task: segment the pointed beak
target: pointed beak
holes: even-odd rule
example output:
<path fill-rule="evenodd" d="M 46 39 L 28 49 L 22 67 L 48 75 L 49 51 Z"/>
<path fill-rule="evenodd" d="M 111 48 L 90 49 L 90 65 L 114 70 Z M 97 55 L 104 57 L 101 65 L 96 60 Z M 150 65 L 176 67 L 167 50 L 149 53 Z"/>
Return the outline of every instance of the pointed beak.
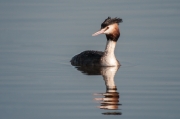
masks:
<path fill-rule="evenodd" d="M 96 36 L 100 34 L 103 34 L 105 31 L 105 29 L 100 29 L 100 30 L 93 34 L 92 35 L 92 36 Z"/>

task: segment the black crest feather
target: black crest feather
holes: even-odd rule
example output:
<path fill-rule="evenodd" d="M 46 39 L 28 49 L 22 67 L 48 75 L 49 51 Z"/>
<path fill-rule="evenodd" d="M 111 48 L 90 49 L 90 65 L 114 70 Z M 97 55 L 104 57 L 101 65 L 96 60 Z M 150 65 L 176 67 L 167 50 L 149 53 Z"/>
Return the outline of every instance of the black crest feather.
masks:
<path fill-rule="evenodd" d="M 105 28 L 106 26 L 116 23 L 118 24 L 124 21 L 120 18 L 114 17 L 116 18 L 107 17 L 109 18 L 105 19 L 105 21 L 101 24 L 101 28 Z"/>

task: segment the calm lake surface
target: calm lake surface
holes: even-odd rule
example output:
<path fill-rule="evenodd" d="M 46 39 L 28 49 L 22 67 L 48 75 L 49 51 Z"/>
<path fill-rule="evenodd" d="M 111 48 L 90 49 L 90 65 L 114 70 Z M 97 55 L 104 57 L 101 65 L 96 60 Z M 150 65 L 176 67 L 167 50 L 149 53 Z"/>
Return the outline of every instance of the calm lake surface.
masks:
<path fill-rule="evenodd" d="M 112 1 L 104 0 L 95 0 L 87 1 L 79 0 L 75 1 L 61 0 L 19 0 L 13 1 L 1 0 L 0 5 L 0 102 L 0 119 L 64 119 L 68 118 L 79 119 L 107 119 L 111 118 L 132 119 L 180 119 L 180 0 L 116 0 Z M 120 25 L 121 36 L 117 44 L 115 55 L 122 65 L 120 68 L 104 68 L 97 71 L 89 73 L 82 68 L 77 68 L 71 65 L 69 61 L 75 55 L 85 50 L 98 50 L 103 51 L 106 43 L 104 34 L 94 37 L 90 36 L 99 29 L 101 24 L 108 16 L 115 17 L 120 17 L 124 20 Z M 113 75 L 109 76 L 109 72 Z"/>

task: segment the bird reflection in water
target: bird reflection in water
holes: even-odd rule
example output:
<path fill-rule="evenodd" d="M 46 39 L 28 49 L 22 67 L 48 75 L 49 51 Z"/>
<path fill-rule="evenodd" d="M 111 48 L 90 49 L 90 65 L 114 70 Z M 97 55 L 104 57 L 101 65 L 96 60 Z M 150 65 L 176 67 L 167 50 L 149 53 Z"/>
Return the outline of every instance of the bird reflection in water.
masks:
<path fill-rule="evenodd" d="M 101 104 L 97 107 L 101 109 L 107 110 L 107 111 L 101 114 L 106 115 L 121 115 L 122 113 L 118 111 L 120 110 L 119 107 L 121 104 L 120 105 L 119 100 L 120 96 L 114 81 L 114 77 L 116 73 L 119 68 L 119 66 L 113 67 L 86 67 L 82 66 L 80 67 L 76 67 L 77 69 L 78 70 L 87 75 L 102 75 L 105 82 L 106 90 L 106 92 L 104 93 L 96 93 L 93 95 L 97 96 L 93 99 Z"/>

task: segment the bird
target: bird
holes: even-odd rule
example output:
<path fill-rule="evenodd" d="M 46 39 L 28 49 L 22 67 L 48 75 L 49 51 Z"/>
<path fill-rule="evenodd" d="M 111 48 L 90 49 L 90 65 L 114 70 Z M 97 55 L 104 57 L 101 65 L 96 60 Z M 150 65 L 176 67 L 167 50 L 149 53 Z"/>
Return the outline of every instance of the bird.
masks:
<path fill-rule="evenodd" d="M 71 65 L 76 66 L 119 66 L 121 65 L 119 61 L 116 58 L 114 53 L 116 45 L 117 42 L 120 36 L 120 32 L 119 23 L 123 22 L 124 21 L 120 18 L 114 17 L 116 18 L 107 17 L 101 25 L 101 27 L 99 31 L 98 31 L 91 35 L 94 36 L 96 36 L 100 34 L 105 34 L 106 36 L 107 41 L 106 42 L 106 46 L 104 52 L 102 51 L 87 50 L 80 53 L 76 55 L 70 60 L 71 64 Z"/>

